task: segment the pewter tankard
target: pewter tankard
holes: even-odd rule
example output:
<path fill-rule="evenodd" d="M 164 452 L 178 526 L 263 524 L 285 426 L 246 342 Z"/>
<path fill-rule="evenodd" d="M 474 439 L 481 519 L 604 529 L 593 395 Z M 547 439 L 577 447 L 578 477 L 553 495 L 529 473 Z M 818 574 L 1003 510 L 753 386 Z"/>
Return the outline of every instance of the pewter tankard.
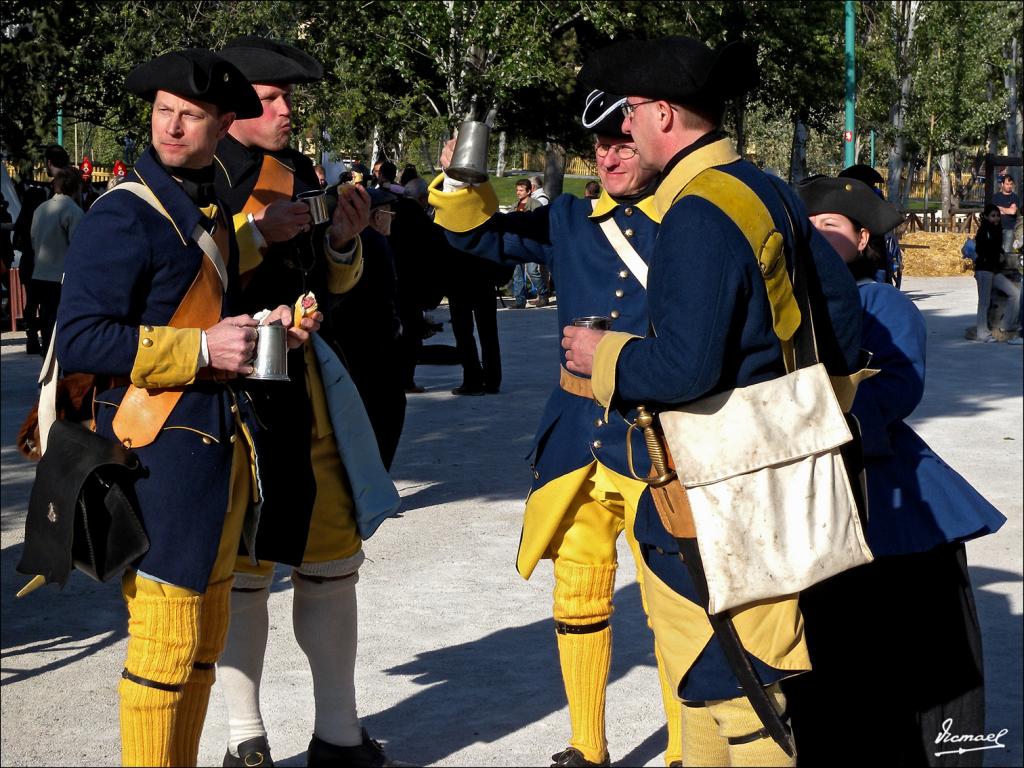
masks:
<path fill-rule="evenodd" d="M 491 109 L 485 121 L 466 120 L 460 126 L 451 162 L 445 172 L 447 176 L 458 181 L 475 184 L 482 183 L 488 179 L 488 144 L 489 136 L 496 114 L 496 109 Z"/>

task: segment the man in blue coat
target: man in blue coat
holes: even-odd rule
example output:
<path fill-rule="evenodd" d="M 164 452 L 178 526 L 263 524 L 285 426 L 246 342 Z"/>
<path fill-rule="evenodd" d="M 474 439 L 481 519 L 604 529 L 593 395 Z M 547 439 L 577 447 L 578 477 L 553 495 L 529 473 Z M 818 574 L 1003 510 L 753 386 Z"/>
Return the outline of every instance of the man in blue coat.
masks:
<path fill-rule="evenodd" d="M 169 53 L 134 69 L 125 83 L 128 90 L 152 103 L 152 142 L 125 183 L 97 201 L 85 217 L 67 255 L 63 297 L 57 317 L 57 356 L 64 370 L 109 377 L 113 385 L 96 394 L 96 431 L 134 449 L 146 473 L 134 486 L 150 548 L 123 576 L 122 587 L 130 615 L 128 652 L 120 686 L 122 755 L 124 765 L 194 765 L 216 661 L 227 629 L 231 573 L 245 516 L 253 501 L 247 404 L 237 398 L 228 381 L 252 373 L 257 323 L 250 315 L 227 316 L 237 285 L 237 250 L 226 213 L 214 194 L 212 165 L 216 144 L 236 118 L 259 114 L 258 96 L 235 67 L 205 49 Z M 289 344 L 302 344 L 318 324 L 316 318 L 290 332 Z M 290 309 L 281 305 L 272 316 L 285 317 Z"/>
<path fill-rule="evenodd" d="M 624 530 L 634 556 L 639 556 L 632 533 L 637 501 L 646 486 L 631 476 L 626 460 L 627 423 L 619 416 L 608 418 L 593 397 L 589 379 L 568 373 L 563 364 L 559 384 L 548 399 L 535 440 L 532 489 L 527 501 L 517 568 L 528 579 L 541 558 L 553 560 L 555 628 L 572 729 L 568 748 L 551 757 L 557 766 L 608 765 L 609 761 L 605 731 L 605 696 L 611 656 L 610 620 L 617 562 L 615 541 Z M 502 262 L 545 264 L 559 287 L 558 319 L 564 325 L 584 316 L 605 316 L 613 328 L 640 335 L 648 328 L 646 281 L 649 259 L 657 229 L 652 193 L 656 174 L 642 167 L 632 138 L 620 130 L 622 98 L 596 91 L 588 96 L 582 124 L 595 134 L 596 163 L 604 192 L 594 201 L 565 194 L 531 212 L 499 214 L 490 184 L 448 192 L 432 189 L 430 199 L 436 210 L 435 220 L 449 231 L 449 239 L 457 249 Z M 669 742 L 665 754 L 666 765 L 680 760 L 679 705 L 662 673 L 662 696 L 668 719 Z M 649 467 L 642 441 L 634 435 L 633 446 L 637 472 L 647 473 Z M 450 143 L 441 161 L 446 168 L 452 148 Z"/>
<path fill-rule="evenodd" d="M 649 304 L 652 333 L 635 334 L 566 327 L 563 340 L 569 370 L 591 375 L 596 396 L 613 413 L 629 414 L 634 405 L 680 404 L 785 374 L 781 338 L 791 337 L 799 320 L 788 276 L 797 247 L 811 252 L 809 288 L 820 356 L 830 371 L 841 376 L 856 368 L 860 338 L 860 317 L 855 284 L 836 253 L 808 226 L 802 206 L 789 189 L 741 159 L 721 129 L 724 101 L 749 89 L 757 69 L 753 52 L 738 44 L 715 53 L 693 38 L 670 38 L 654 41 L 621 43 L 594 54 L 579 73 L 583 83 L 627 94 L 622 128 L 631 132 L 645 167 L 661 173 L 655 201 L 661 224 L 651 258 Z M 675 540 L 664 527 L 647 492 L 637 514 L 635 534 L 641 548 L 649 608 L 657 642 L 683 705 L 683 763 L 708 765 L 792 765 L 794 761 L 770 737 L 747 700 L 715 637 Z M 729 612 L 747 655 L 779 714 L 786 708 L 778 681 L 810 667 L 796 596 L 762 602 Z M 755 210 L 765 210 L 771 231 L 782 236 L 783 248 L 775 253 L 776 269 L 762 270 L 759 263 L 766 241 L 755 242 Z M 682 602 L 666 602 L 668 595 L 685 598 Z"/>

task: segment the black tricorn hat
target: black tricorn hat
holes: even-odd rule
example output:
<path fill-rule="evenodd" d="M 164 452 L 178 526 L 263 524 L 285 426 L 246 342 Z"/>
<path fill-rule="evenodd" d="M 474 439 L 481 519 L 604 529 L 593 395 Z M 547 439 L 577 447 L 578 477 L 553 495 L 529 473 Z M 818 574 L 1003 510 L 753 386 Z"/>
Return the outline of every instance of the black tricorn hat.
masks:
<path fill-rule="evenodd" d="M 581 119 L 583 127 L 597 135 L 613 137 L 628 137 L 621 129 L 624 117 L 621 108 L 625 101 L 625 97 L 598 90 L 594 90 L 587 95 Z"/>
<path fill-rule="evenodd" d="M 618 93 L 664 100 L 680 104 L 703 104 L 720 105 L 756 86 L 758 72 L 755 47 L 742 41 L 728 44 L 714 51 L 699 40 L 682 36 L 674 36 L 649 41 L 631 40 L 619 42 L 596 52 L 589 57 L 579 73 L 578 79 L 587 86 Z"/>
<path fill-rule="evenodd" d="M 243 36 L 231 40 L 217 53 L 237 67 L 251 83 L 279 85 L 315 83 L 323 78 L 323 67 L 318 61 L 299 49 L 285 43 L 256 36 Z"/>
<path fill-rule="evenodd" d="M 828 213 L 837 213 L 855 221 L 867 229 L 873 234 L 885 234 L 901 223 L 902 217 L 898 210 L 890 203 L 882 199 L 871 187 L 853 178 L 834 178 L 823 176 L 818 176 L 806 180 L 797 186 L 797 192 L 804 203 L 809 215 Z"/>
<path fill-rule="evenodd" d="M 162 55 L 133 69 L 126 78 L 125 85 L 129 91 L 146 100 L 152 102 L 157 91 L 163 90 L 188 99 L 212 103 L 224 112 L 234 112 L 238 119 L 248 119 L 262 114 L 262 105 L 254 89 L 238 69 L 233 65 L 207 49 L 183 49 Z"/>
<path fill-rule="evenodd" d="M 883 184 L 884 180 L 879 172 L 869 165 L 860 163 L 849 166 L 838 174 L 838 178 L 854 178 L 870 186 Z"/>

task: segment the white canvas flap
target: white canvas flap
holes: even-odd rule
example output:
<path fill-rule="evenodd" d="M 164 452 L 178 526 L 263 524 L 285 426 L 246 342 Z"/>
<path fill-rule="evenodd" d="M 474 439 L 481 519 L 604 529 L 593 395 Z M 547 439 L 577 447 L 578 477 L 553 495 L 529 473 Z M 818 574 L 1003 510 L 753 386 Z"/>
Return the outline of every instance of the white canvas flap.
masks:
<path fill-rule="evenodd" d="M 829 451 L 849 441 L 852 437 L 823 365 L 819 363 L 773 380 L 721 393 L 660 414 L 660 422 L 681 483 L 690 488 L 748 473 L 766 467 L 789 463 L 800 458 Z"/>

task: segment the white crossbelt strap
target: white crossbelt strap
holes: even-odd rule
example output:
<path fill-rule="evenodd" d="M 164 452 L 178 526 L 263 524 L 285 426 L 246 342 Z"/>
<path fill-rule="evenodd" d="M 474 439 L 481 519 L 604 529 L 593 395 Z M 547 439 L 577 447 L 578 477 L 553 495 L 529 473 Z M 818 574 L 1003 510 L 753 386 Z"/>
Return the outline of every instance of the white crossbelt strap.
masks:
<path fill-rule="evenodd" d="M 211 261 L 216 269 L 221 281 L 223 290 L 227 291 L 228 279 L 227 271 L 215 239 L 198 223 L 192 233 L 193 238 Z M 171 221 L 171 218 L 149 187 L 143 184 L 135 182 L 121 182 L 109 192 L 124 190 L 132 193 L 150 205 Z"/>
<path fill-rule="evenodd" d="M 613 216 L 608 216 L 599 224 L 609 242 L 619 257 L 629 269 L 646 290 L 648 267 L 641 257 L 616 224 Z M 592 202 L 592 207 L 596 208 L 597 201 L 595 198 Z"/>

